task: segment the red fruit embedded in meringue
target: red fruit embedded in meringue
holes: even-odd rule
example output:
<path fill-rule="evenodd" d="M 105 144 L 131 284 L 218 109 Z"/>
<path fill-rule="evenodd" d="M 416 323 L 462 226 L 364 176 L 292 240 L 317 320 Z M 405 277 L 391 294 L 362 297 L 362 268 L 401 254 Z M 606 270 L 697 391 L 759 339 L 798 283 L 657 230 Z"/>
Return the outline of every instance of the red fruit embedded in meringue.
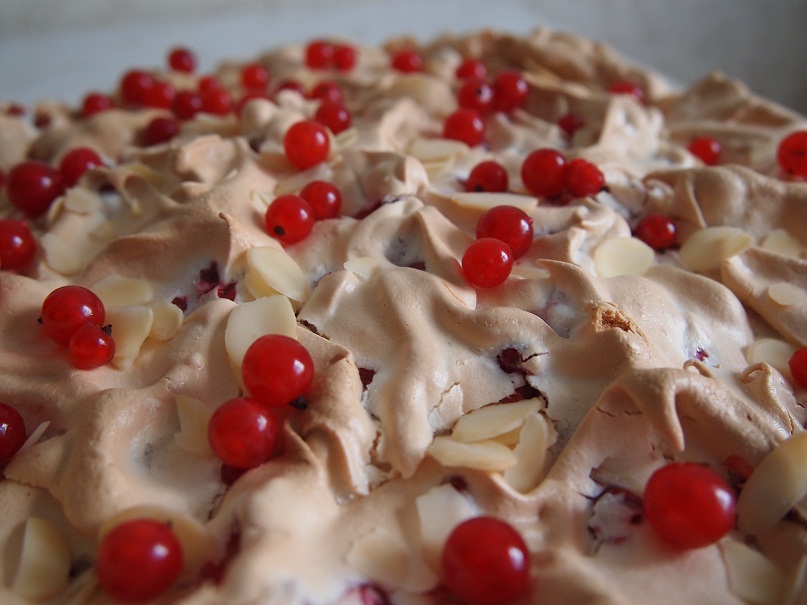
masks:
<path fill-rule="evenodd" d="M 247 349 L 242 365 L 242 378 L 249 393 L 260 402 L 271 407 L 283 407 L 306 395 L 312 383 L 314 375 L 314 365 L 310 354 L 304 346 L 293 338 L 276 334 L 270 334 L 259 338 Z"/>
<path fill-rule="evenodd" d="M 28 160 L 14 166 L 8 174 L 6 188 L 9 199 L 15 207 L 33 217 L 37 217 L 45 213 L 56 198 L 64 193 L 64 181 L 60 172 L 43 162 L 36 160 Z"/>

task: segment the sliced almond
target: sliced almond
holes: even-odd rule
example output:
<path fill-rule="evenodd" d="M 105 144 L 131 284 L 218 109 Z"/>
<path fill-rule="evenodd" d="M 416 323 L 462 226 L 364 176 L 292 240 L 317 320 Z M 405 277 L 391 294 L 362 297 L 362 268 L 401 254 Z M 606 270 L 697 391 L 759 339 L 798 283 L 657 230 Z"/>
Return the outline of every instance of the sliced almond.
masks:
<path fill-rule="evenodd" d="M 426 493 L 416 499 L 416 504 L 420 527 L 420 538 L 423 555 L 427 562 L 435 568 L 439 567 L 440 554 L 447 537 L 458 524 L 467 519 L 478 515 L 478 511 L 473 502 L 464 496 L 449 484 L 433 487 Z"/>
<path fill-rule="evenodd" d="M 750 234 L 740 228 L 728 226 L 717 226 L 704 228 L 693 233 L 683 244 L 679 252 L 679 258 L 684 267 L 692 271 L 704 272 L 718 269 L 723 262 L 753 245 L 754 239 Z"/>
<path fill-rule="evenodd" d="M 105 522 L 99 532 L 99 540 L 103 538 L 108 532 L 123 522 L 138 519 L 152 519 L 169 525 L 182 546 L 183 558 L 183 578 L 195 577 L 204 564 L 217 559 L 218 551 L 216 540 L 208 530 L 197 520 L 189 515 L 154 505 L 139 505 L 119 512 Z"/>
<path fill-rule="evenodd" d="M 51 421 L 46 421 L 39 424 L 31 433 L 15 455 L 17 456 L 24 451 L 37 444 L 44 434 L 47 429 L 50 425 Z"/>
<path fill-rule="evenodd" d="M 426 452 L 443 465 L 449 467 L 469 468 L 487 471 L 503 471 L 515 465 L 517 461 L 515 454 L 506 446 L 494 441 L 480 441 L 472 443 L 464 443 L 447 436 L 437 436 Z"/>
<path fill-rule="evenodd" d="M 102 210 L 103 204 L 101 197 L 98 193 L 92 190 L 80 187 L 73 187 L 68 189 L 64 199 L 64 205 L 65 209 L 79 214 L 90 214 Z"/>
<path fill-rule="evenodd" d="M 767 290 L 767 294 L 769 298 L 778 304 L 784 307 L 797 306 L 805 301 L 805 294 L 802 289 L 790 283 L 784 282 L 778 282 L 769 286 Z"/>
<path fill-rule="evenodd" d="M 68 276 L 78 273 L 83 268 L 83 261 L 70 245 L 68 245 L 52 233 L 46 233 L 40 238 L 40 243 L 43 249 L 46 263 L 55 271 L 63 275 Z"/>
<path fill-rule="evenodd" d="M 203 456 L 211 455 L 212 451 L 210 447 L 208 436 L 208 424 L 213 411 L 200 400 L 180 394 L 175 397 L 180 425 L 180 431 L 175 434 L 175 441 L 178 447 L 186 451 Z"/>
<path fill-rule="evenodd" d="M 380 260 L 375 257 L 360 257 L 347 260 L 343 265 L 345 269 L 351 271 L 357 275 L 365 279 L 369 277 L 374 269 L 380 264 Z"/>
<path fill-rule="evenodd" d="M 470 192 L 456 192 L 451 198 L 453 202 L 462 207 L 479 211 L 484 212 L 496 206 L 507 205 L 513 206 L 518 208 L 529 214 L 532 211 L 537 207 L 538 201 L 536 197 L 512 193 Z"/>
<path fill-rule="evenodd" d="M 796 434 L 776 446 L 760 463 L 749 477 L 738 499 L 737 506 L 739 529 L 752 534 L 757 534 L 771 528 L 783 518 L 791 508 L 807 494 L 807 467 L 804 463 L 807 458 L 807 430 Z"/>
<path fill-rule="evenodd" d="M 115 356 L 113 361 L 117 367 L 122 368 L 128 367 L 138 355 L 143 344 L 150 334 L 153 318 L 153 312 L 151 308 L 139 305 L 109 309 L 106 314 L 106 320 L 112 327 L 112 337 L 115 343 Z"/>
<path fill-rule="evenodd" d="M 106 220 L 102 222 L 90 232 L 90 236 L 96 239 L 104 242 L 108 242 L 114 239 L 117 234 L 114 225 L 111 221 Z"/>
<path fill-rule="evenodd" d="M 347 561 L 351 569 L 370 579 L 392 587 L 398 586 L 405 578 L 408 572 L 410 557 L 409 549 L 401 536 L 388 530 L 382 525 L 377 525 L 367 534 L 354 541 L 347 555 Z"/>
<path fill-rule="evenodd" d="M 152 302 L 154 295 L 154 291 L 151 283 L 143 279 L 124 277 L 116 274 L 112 274 L 93 285 L 92 289 L 99 297 L 107 309 L 132 305 L 140 305 Z"/>
<path fill-rule="evenodd" d="M 753 365 L 759 363 L 765 363 L 776 369 L 785 376 L 789 376 L 789 361 L 796 349 L 796 347 L 788 342 L 772 338 L 762 338 L 756 340 L 747 347 L 745 355 L 749 365 Z"/>
<path fill-rule="evenodd" d="M 526 493 L 537 487 L 544 476 L 548 449 L 554 441 L 554 429 L 543 414 L 535 412 L 529 415 L 525 420 L 520 432 L 520 436 L 518 444 L 514 450 L 517 460 L 516 464 L 504 472 L 504 478 L 513 488 L 522 493 Z"/>
<path fill-rule="evenodd" d="M 728 575 L 729 587 L 734 594 L 747 602 L 756 605 L 773 605 L 778 603 L 784 582 L 784 574 L 767 558 L 763 554 L 739 541 L 727 539 L 720 542 L 719 546 L 726 565 Z"/>
<path fill-rule="evenodd" d="M 455 424 L 452 430 L 451 437 L 457 441 L 466 442 L 472 442 L 492 439 L 521 427 L 527 417 L 540 409 L 541 399 L 529 399 L 521 401 L 509 403 L 489 405 L 470 412 L 460 417 Z"/>
<path fill-rule="evenodd" d="M 283 250 L 266 246 L 268 247 L 255 247 L 248 250 L 246 254 L 246 259 L 248 268 L 247 279 L 247 286 L 256 297 L 279 293 L 295 301 L 302 302 L 307 298 L 309 291 L 308 283 L 302 271 L 295 261 Z M 253 287 L 260 291 L 252 291 Z"/>
<path fill-rule="evenodd" d="M 616 237 L 605 241 L 596 248 L 593 255 L 595 270 L 600 277 L 612 277 L 624 275 L 643 275 L 653 266 L 655 259 L 655 253 L 652 248 L 637 238 L 629 237 Z"/>
<path fill-rule="evenodd" d="M 798 258 L 802 251 L 802 247 L 800 243 L 784 229 L 774 229 L 765 237 L 760 246 L 769 251 L 788 256 Z"/>
<path fill-rule="evenodd" d="M 247 349 L 259 338 L 267 334 L 282 334 L 296 339 L 297 329 L 296 317 L 289 299 L 279 294 L 269 296 L 241 304 L 233 309 L 229 316 L 225 330 L 225 348 L 231 361 L 236 367 L 240 367 Z"/>
<path fill-rule="evenodd" d="M 418 137 L 413 141 L 408 150 L 409 154 L 424 162 L 428 162 L 456 157 L 467 153 L 469 149 L 467 144 L 455 140 Z"/>
<path fill-rule="evenodd" d="M 149 335 L 149 338 L 153 338 L 157 340 L 164 341 L 170 340 L 177 332 L 184 322 L 184 313 L 178 306 L 170 302 L 162 302 L 151 305 L 153 313 L 153 321 Z"/>
<path fill-rule="evenodd" d="M 72 561 L 69 545 L 63 533 L 51 523 L 38 517 L 29 517 L 26 522 L 21 552 L 17 569 L 12 585 L 12 591 L 27 599 L 38 600 L 50 597 L 65 589 L 68 584 Z"/>

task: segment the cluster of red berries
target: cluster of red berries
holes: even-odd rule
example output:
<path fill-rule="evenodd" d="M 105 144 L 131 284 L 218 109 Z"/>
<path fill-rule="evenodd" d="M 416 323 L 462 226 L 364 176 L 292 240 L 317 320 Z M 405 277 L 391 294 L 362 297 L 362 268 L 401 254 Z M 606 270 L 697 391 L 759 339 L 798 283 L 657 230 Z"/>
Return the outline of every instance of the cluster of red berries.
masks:
<path fill-rule="evenodd" d="M 338 43 L 333 43 L 326 40 L 317 39 L 309 42 L 305 49 L 305 62 L 306 66 L 312 69 L 335 69 L 341 71 L 350 71 L 356 65 L 357 55 L 355 48 L 350 45 Z"/>
<path fill-rule="evenodd" d="M 477 239 L 469 245 L 464 254 L 461 263 L 463 274 L 470 283 L 478 287 L 489 288 L 497 286 L 504 282 L 511 273 L 514 261 L 528 251 L 533 239 L 533 219 L 518 207 L 503 205 L 489 209 L 478 221 L 476 229 Z"/>
<path fill-rule="evenodd" d="M 524 160 L 521 167 L 521 178 L 526 188 L 535 195 L 557 200 L 594 196 L 605 188 L 605 179 L 603 174 L 596 165 L 582 158 L 576 158 L 569 161 L 560 151 L 550 148 L 541 148 L 530 153 Z"/>
<path fill-rule="evenodd" d="M 297 194 L 284 194 L 274 199 L 267 209 L 264 218 L 266 228 L 268 233 L 283 243 L 289 245 L 302 241 L 309 235 L 316 221 L 338 217 L 341 209 L 341 194 L 338 188 L 330 182 L 317 180 L 309 183 Z"/>
<path fill-rule="evenodd" d="M 237 469 L 251 469 L 269 460 L 276 450 L 281 425 L 275 411 L 285 406 L 303 407 L 305 398 L 313 382 L 314 370 L 313 360 L 307 349 L 295 339 L 281 335 L 273 334 L 260 337 L 248 349 L 243 360 L 241 373 L 243 381 L 249 395 L 228 400 L 215 411 L 208 424 L 208 436 L 211 449 L 227 466 Z"/>
<path fill-rule="evenodd" d="M 75 285 L 67 285 L 55 289 L 47 296 L 42 304 L 40 322 L 46 334 L 56 343 L 67 347 L 71 363 L 78 369 L 89 370 L 108 364 L 114 356 L 115 344 L 111 334 L 111 326 L 105 325 L 105 308 L 99 297 L 89 289 Z"/>

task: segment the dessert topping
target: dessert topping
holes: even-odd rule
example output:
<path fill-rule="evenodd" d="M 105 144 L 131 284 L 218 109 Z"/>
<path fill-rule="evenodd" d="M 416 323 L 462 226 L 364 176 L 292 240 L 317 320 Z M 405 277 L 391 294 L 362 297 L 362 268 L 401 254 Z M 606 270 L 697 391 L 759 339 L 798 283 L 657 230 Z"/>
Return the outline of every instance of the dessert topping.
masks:
<path fill-rule="evenodd" d="M 27 223 L 23 221 L 12 219 L 0 219 L 0 267 L 7 270 L 14 270 L 23 268 L 29 263 L 36 253 L 37 247 L 36 241 Z"/>
<path fill-rule="evenodd" d="M 649 214 L 642 218 L 637 224 L 634 230 L 634 235 L 656 251 L 662 251 L 672 246 L 675 242 L 677 230 L 675 225 L 669 217 L 661 214 Z"/>
<path fill-rule="evenodd" d="M 211 449 L 222 462 L 236 469 L 252 469 L 269 460 L 275 450 L 280 429 L 280 426 L 271 409 L 254 399 L 241 397 L 224 402 L 211 416 L 208 427 L 208 436 Z"/>
<path fill-rule="evenodd" d="M 783 172 L 788 175 L 802 179 L 807 178 L 807 130 L 800 130 L 792 133 L 786 136 L 780 143 L 777 150 L 777 160 Z"/>
<path fill-rule="evenodd" d="M 62 176 L 65 187 L 73 187 L 88 169 L 103 165 L 101 158 L 93 149 L 86 147 L 78 147 L 69 151 L 62 159 L 59 166 L 59 170 Z"/>
<path fill-rule="evenodd" d="M 195 55 L 190 49 L 183 47 L 177 47 L 169 50 L 168 63 L 172 70 L 184 73 L 193 73 L 196 69 L 197 59 Z"/>
<path fill-rule="evenodd" d="M 471 147 L 481 144 L 484 140 L 484 135 L 485 127 L 484 122 L 479 112 L 474 109 L 461 107 L 446 117 L 443 127 L 443 137 L 448 139 L 460 141 L 465 143 Z"/>
<path fill-rule="evenodd" d="M 60 172 L 42 161 L 34 160 L 29 160 L 18 164 L 12 168 L 8 175 L 6 187 L 8 198 L 15 207 L 33 217 L 37 217 L 45 213 L 56 199 L 63 193 L 64 187 L 63 177 Z"/>
<path fill-rule="evenodd" d="M 321 220 L 338 217 L 341 209 L 341 194 L 338 188 L 330 182 L 324 181 L 313 181 L 304 186 L 300 193 L 300 197 L 308 203 L 312 209 L 316 220 Z"/>
<path fill-rule="evenodd" d="M 462 259 L 462 270 L 467 280 L 473 285 L 484 288 L 489 288 L 497 286 L 504 282 L 510 274 L 513 266 L 513 254 L 508 245 L 503 241 L 489 237 L 474 240 L 467 248 Z"/>
<path fill-rule="evenodd" d="M 104 305 L 98 296 L 89 289 L 74 285 L 68 285 L 57 288 L 48 295 L 42 305 L 41 323 L 47 335 L 54 341 L 62 345 L 68 345 L 71 338 L 84 323 L 92 323 L 99 327 L 104 326 L 105 316 Z"/>
<path fill-rule="evenodd" d="M 475 165 L 471 170 L 465 184 L 465 190 L 469 192 L 507 192 L 509 185 L 509 178 L 506 168 L 498 162 L 494 160 L 485 160 Z"/>
<path fill-rule="evenodd" d="M 242 364 L 242 377 L 244 384 L 251 395 L 265 405 L 272 407 L 284 406 L 306 395 L 313 381 L 314 371 L 313 359 L 307 349 L 295 339 L 281 334 L 271 334 L 259 337 L 246 351 Z"/>
<path fill-rule="evenodd" d="M 97 368 L 108 364 L 113 358 L 115 354 L 115 343 L 111 335 L 111 325 L 102 328 L 93 323 L 84 323 L 71 337 L 68 344 L 69 356 L 72 364 L 79 369 L 88 370 Z"/>
<path fill-rule="evenodd" d="M 293 244 L 305 239 L 312 230 L 315 220 L 314 210 L 304 198 L 294 194 L 286 194 L 275 198 L 266 211 L 264 219 L 267 232 L 275 238 L 285 244 Z"/>
<path fill-rule="evenodd" d="M 0 402 L 0 464 L 4 464 L 13 458 L 24 444 L 28 438 L 26 431 L 24 420 L 18 410 L 14 407 L 6 403 Z"/>
<path fill-rule="evenodd" d="M 519 108 L 525 103 L 529 91 L 527 83 L 520 73 L 513 71 L 505 71 L 498 74 L 494 79 L 492 84 L 493 92 L 493 106 L 495 110 L 507 113 Z"/>
<path fill-rule="evenodd" d="M 51 597 L 63 590 L 68 584 L 72 561 L 69 544 L 63 533 L 50 522 L 38 517 L 30 517 L 26 520 L 22 542 L 22 549 L 19 557 L 17 570 L 12 583 L 12 591 L 29 600 L 38 600 Z"/>
<path fill-rule="evenodd" d="M 302 121 L 294 124 L 289 128 L 284 137 L 284 147 L 287 158 L 295 167 L 301 170 L 311 167 L 327 159 L 330 149 L 330 143 L 327 131 L 322 125 L 314 121 Z"/>
<path fill-rule="evenodd" d="M 533 222 L 531 217 L 522 210 L 516 207 L 507 205 L 494 206 L 484 214 L 477 223 L 476 232 L 477 239 L 488 238 L 494 238 L 505 242 L 510 248 L 514 260 L 520 258 L 529 250 L 533 239 Z"/>
<path fill-rule="evenodd" d="M 720 162 L 720 158 L 722 151 L 722 147 L 718 141 L 711 136 L 702 135 L 692 139 L 687 147 L 688 151 L 697 157 L 708 166 L 712 166 L 716 165 Z"/>

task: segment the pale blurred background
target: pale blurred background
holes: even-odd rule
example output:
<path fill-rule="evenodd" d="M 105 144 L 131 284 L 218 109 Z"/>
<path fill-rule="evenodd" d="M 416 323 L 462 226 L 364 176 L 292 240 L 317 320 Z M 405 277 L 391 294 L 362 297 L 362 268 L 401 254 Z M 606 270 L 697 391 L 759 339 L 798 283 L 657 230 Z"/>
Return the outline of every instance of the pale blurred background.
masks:
<path fill-rule="evenodd" d="M 75 103 L 87 89 L 111 90 L 123 70 L 132 66 L 148 67 L 162 65 L 167 48 L 180 43 L 194 48 L 204 70 L 227 58 L 247 59 L 279 43 L 304 41 L 319 34 L 346 37 L 374 44 L 393 34 L 412 34 L 423 40 L 445 31 L 461 33 L 488 27 L 523 34 L 543 24 L 607 42 L 628 57 L 666 73 L 675 80 L 689 84 L 715 69 L 745 80 L 753 90 L 807 114 L 807 1 L 799 0 L 388 0 L 0 0 L 0 99 L 28 103 L 54 97 Z"/>

